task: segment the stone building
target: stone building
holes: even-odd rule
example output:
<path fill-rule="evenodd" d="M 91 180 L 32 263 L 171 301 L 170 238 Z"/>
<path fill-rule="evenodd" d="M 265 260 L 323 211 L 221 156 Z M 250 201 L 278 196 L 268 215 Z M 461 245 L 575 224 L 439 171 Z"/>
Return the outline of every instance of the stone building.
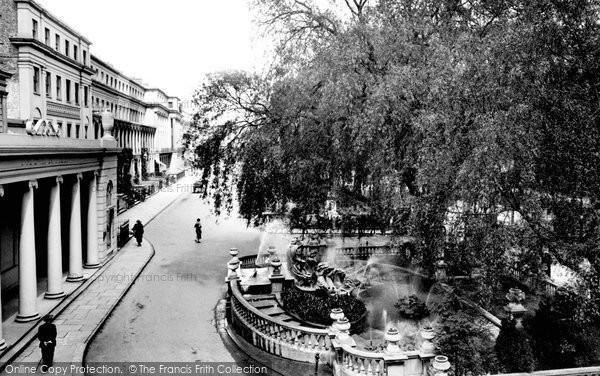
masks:
<path fill-rule="evenodd" d="M 64 297 L 64 284 L 82 282 L 84 268 L 98 268 L 116 249 L 116 178 L 117 154 L 121 151 L 112 135 L 112 113 L 103 113 L 104 126 L 92 120 L 91 86 L 94 73 L 91 67 L 88 40 L 31 0 L 0 0 L 0 65 L 0 107 L 0 269 L 2 293 L 16 291 L 18 295 L 17 321 L 24 322 L 38 319 L 38 295 L 50 300 Z"/>
<path fill-rule="evenodd" d="M 105 109 L 109 110 L 114 114 L 115 120 L 114 134 L 120 148 L 131 148 L 133 155 L 130 173 L 132 177 L 142 178 L 142 171 L 148 171 L 148 164 L 153 165 L 148 159 L 151 152 L 154 148 L 154 140 L 156 132 L 156 125 L 145 121 L 147 105 L 144 101 L 145 89 L 139 81 L 126 76 L 107 63 L 92 55 L 92 66 L 94 73 L 92 80 L 92 101 L 96 122 L 100 121 L 100 112 Z"/>
<path fill-rule="evenodd" d="M 92 101 L 95 112 L 106 108 L 115 114 L 115 136 L 120 147 L 132 149 L 133 159 L 130 172 L 132 177 L 142 179 L 143 172 L 156 175 L 163 173 L 176 172 L 183 167 L 181 142 L 182 132 L 182 118 L 179 98 L 169 96 L 160 89 L 147 87 L 141 80 L 124 75 L 110 64 L 92 55 L 92 67 L 95 73 L 92 79 Z"/>
<path fill-rule="evenodd" d="M 140 176 L 143 168 L 150 172 L 164 172 L 181 162 L 181 117 L 179 99 L 125 75 L 90 53 L 90 41 L 32 0 L 0 0 L 0 273 L 1 293 L 17 297 L 18 305 L 13 311 L 2 304 L 3 311 L 14 314 L 16 321 L 23 322 L 39 319 L 38 299 L 58 299 L 64 296 L 65 284 L 82 282 L 84 268 L 97 268 L 116 251 L 117 181 L 117 159 L 123 148 L 131 148 L 136 158 L 131 174 Z M 0 351 L 3 345 L 0 325 Z"/>

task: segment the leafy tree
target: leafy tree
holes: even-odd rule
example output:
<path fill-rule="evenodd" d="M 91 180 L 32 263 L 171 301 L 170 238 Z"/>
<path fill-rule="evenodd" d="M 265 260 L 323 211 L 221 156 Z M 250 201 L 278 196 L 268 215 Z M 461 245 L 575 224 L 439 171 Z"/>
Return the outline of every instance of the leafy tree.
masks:
<path fill-rule="evenodd" d="M 349 213 L 362 211 L 417 238 L 415 258 L 429 273 L 446 249 L 460 268 L 482 267 L 479 302 L 484 304 L 498 286 L 498 278 L 515 264 L 535 276 L 544 250 L 579 274 L 584 294 L 600 307 L 600 265 L 598 205 L 600 151 L 598 69 L 600 54 L 599 6 L 597 0 L 429 1 L 398 2 L 389 0 L 336 2 L 256 0 L 258 21 L 275 40 L 273 67 L 263 75 L 235 72 L 211 74 L 194 96 L 201 109 L 184 138 L 197 157 L 196 166 L 202 168 L 205 193 L 213 196 L 216 210 L 231 208 L 236 193 L 241 215 L 251 223 L 260 223 L 263 211 L 283 211 L 294 205 L 300 217 L 321 212 L 327 198 L 335 197 L 341 210 Z M 497 216 L 512 212 L 522 219 L 514 223 L 498 223 Z"/>

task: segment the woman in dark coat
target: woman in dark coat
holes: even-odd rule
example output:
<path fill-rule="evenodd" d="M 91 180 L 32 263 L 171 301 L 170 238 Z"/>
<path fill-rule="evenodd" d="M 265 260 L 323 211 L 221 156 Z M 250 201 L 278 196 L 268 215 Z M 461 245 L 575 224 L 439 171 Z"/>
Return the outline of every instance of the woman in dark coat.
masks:
<path fill-rule="evenodd" d="M 137 242 L 138 246 L 141 246 L 144 230 L 143 226 L 140 220 L 137 220 L 132 230 L 134 236 Z"/>

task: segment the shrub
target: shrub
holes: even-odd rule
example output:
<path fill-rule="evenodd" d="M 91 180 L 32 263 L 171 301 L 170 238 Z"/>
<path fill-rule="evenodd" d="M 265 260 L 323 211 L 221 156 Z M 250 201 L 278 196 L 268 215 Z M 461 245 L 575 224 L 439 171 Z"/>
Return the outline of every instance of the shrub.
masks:
<path fill-rule="evenodd" d="M 589 310 L 589 301 L 583 296 L 574 291 L 563 288 L 559 288 L 551 300 L 542 302 L 534 317 L 526 320 L 525 325 L 527 330 L 533 341 L 533 351 L 536 361 L 538 370 L 579 367 L 594 365 L 600 362 L 600 328 L 596 321 L 591 319 L 594 315 Z"/>
<path fill-rule="evenodd" d="M 516 328 L 516 320 L 504 319 L 498 336 L 496 340 L 495 350 L 502 373 L 527 372 L 531 372 L 534 368 L 534 357 L 530 343 L 530 339 L 524 330 Z"/>
<path fill-rule="evenodd" d="M 496 372 L 497 364 L 492 336 L 485 323 L 481 319 L 477 312 L 462 302 L 454 292 L 447 292 L 431 311 L 441 316 L 436 329 L 437 334 L 434 341 L 441 354 L 448 356 L 454 370 L 454 375 L 460 376 L 465 375 L 479 375 Z"/>
<path fill-rule="evenodd" d="M 427 308 L 425 303 L 420 301 L 416 295 L 411 295 L 400 299 L 394 306 L 398 309 L 399 313 L 402 317 L 415 320 L 419 320 L 429 315 L 429 311 Z"/>

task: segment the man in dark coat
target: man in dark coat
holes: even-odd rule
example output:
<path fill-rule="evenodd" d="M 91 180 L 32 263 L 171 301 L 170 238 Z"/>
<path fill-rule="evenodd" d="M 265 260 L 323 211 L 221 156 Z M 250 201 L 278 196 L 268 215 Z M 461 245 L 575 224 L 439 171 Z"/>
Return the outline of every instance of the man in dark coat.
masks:
<path fill-rule="evenodd" d="M 140 220 L 137 220 L 132 230 L 134 236 L 137 242 L 137 246 L 141 246 L 144 230 L 143 226 Z"/>
<path fill-rule="evenodd" d="M 202 234 L 202 227 L 201 223 L 200 218 L 197 218 L 197 220 L 194 226 L 196 234 L 196 241 L 198 244 L 201 240 Z"/>
<path fill-rule="evenodd" d="M 57 333 L 56 326 L 52 324 L 53 316 L 51 315 L 46 315 L 44 318 L 44 323 L 39 327 L 37 337 L 40 342 L 39 348 L 41 348 L 42 356 L 42 366 L 41 368 L 42 372 L 47 372 L 49 367 L 52 367 L 53 363 L 54 352 L 56 345 L 56 341 Z"/>

